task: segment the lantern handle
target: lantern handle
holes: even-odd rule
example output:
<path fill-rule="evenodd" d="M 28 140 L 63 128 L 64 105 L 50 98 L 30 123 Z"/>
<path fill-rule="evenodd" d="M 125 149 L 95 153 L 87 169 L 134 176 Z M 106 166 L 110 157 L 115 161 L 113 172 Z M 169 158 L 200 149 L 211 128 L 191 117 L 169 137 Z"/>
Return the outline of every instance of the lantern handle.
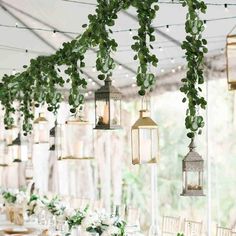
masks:
<path fill-rule="evenodd" d="M 141 110 L 149 111 L 150 109 L 150 101 L 147 95 L 145 95 L 142 97 L 141 104 Z"/>
<path fill-rule="evenodd" d="M 190 151 L 193 151 L 196 147 L 195 143 L 194 138 L 192 138 L 190 143 L 189 146 Z"/>

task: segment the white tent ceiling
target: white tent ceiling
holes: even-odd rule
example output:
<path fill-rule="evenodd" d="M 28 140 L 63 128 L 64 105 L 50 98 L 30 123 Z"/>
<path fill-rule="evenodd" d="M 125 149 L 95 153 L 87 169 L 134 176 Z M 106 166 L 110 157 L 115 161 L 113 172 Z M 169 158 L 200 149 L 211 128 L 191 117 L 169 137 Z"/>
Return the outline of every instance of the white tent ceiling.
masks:
<path fill-rule="evenodd" d="M 61 46 L 63 42 L 75 37 L 78 32 L 78 34 L 83 32 L 82 24 L 87 23 L 87 17 L 89 13 L 94 13 L 96 0 L 87 1 L 83 0 L 68 1 L 62 0 L 6 0 L 0 2 L 1 6 L 0 11 L 0 78 L 6 73 L 12 73 L 13 70 L 17 71 L 21 71 L 24 64 L 28 64 L 30 59 L 42 54 L 46 55 L 54 52 Z M 160 1 L 160 10 L 153 25 L 162 27 L 156 29 L 156 34 L 157 42 L 154 43 L 155 51 L 160 61 L 158 68 L 155 72 L 158 78 L 171 71 L 178 70 L 177 67 L 185 65 L 184 53 L 180 47 L 180 44 L 185 37 L 184 26 L 186 12 L 180 4 L 166 4 L 163 2 L 172 2 L 169 0 Z M 130 33 L 128 29 L 134 29 L 138 27 L 134 9 L 129 9 L 128 11 L 120 13 L 113 31 L 127 30 L 123 32 L 116 32 L 112 35 L 117 41 L 119 45 L 118 51 L 114 56 L 118 65 L 114 75 L 115 84 L 120 87 L 131 87 L 134 82 L 133 78 L 137 67 L 137 62 L 133 61 L 133 53 L 130 48 L 132 44 L 132 37 L 136 32 L 135 30 Z M 207 13 L 203 18 L 211 21 L 207 22 L 207 28 L 204 34 L 209 43 L 208 46 L 209 52 L 207 56 L 220 55 L 225 47 L 225 42 L 226 36 L 236 23 L 236 6 L 229 5 L 226 11 L 224 5 L 219 6 L 209 5 Z M 89 51 L 86 58 L 87 64 L 86 74 L 92 79 L 88 89 L 95 90 L 102 82 L 97 80 L 97 74 L 93 69 L 96 54 L 92 51 Z M 207 0 L 206 3 L 215 3 L 220 4 L 231 3 L 235 4 L 235 1 Z M 74 33 L 57 33 L 41 31 L 40 29 L 60 30 Z M 38 30 L 31 30 L 19 28 L 22 27 L 38 28 Z M 225 59 L 222 57 L 220 65 L 225 65 Z M 169 31 L 165 28 L 169 24 Z"/>

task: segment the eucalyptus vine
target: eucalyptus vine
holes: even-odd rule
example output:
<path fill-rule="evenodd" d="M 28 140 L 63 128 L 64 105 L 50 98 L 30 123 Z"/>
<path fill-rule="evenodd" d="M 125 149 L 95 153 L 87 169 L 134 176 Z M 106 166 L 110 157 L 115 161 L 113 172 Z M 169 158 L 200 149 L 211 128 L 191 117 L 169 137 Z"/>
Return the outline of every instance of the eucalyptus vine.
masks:
<path fill-rule="evenodd" d="M 23 118 L 23 129 L 26 134 L 32 130 L 32 121 L 34 118 L 33 108 L 42 105 L 47 104 L 47 110 L 56 113 L 63 98 L 60 88 L 64 87 L 66 83 L 70 83 L 69 103 L 71 107 L 70 111 L 74 113 L 79 106 L 84 102 L 84 94 L 87 87 L 87 82 L 83 71 L 86 66 L 84 59 L 88 49 L 93 48 L 97 49 L 96 69 L 99 73 L 98 78 L 103 81 L 107 76 L 111 76 L 116 65 L 111 55 L 117 50 L 118 44 L 111 36 L 113 33 L 112 28 L 115 24 L 115 20 L 119 17 L 117 15 L 121 10 L 125 10 L 132 6 L 137 9 L 137 18 L 140 26 L 137 33 L 133 38 L 136 42 L 132 45 L 132 49 L 136 52 L 134 59 L 139 61 L 139 65 L 137 71 L 137 85 L 140 87 L 139 94 L 143 95 L 154 85 L 154 75 L 148 71 L 148 66 L 152 65 L 156 67 L 158 61 L 155 55 L 151 52 L 153 48 L 151 42 L 155 41 L 154 29 L 151 25 L 156 13 L 159 8 L 156 3 L 156 0 L 98 0 L 95 13 L 88 16 L 89 23 L 83 25 L 85 32 L 71 41 L 63 44 L 61 49 L 51 56 L 41 56 L 31 60 L 29 66 L 24 65 L 25 71 L 12 75 L 4 75 L 0 87 L 0 100 L 5 110 L 4 121 L 6 128 L 11 128 L 14 123 L 13 114 L 17 111 L 12 102 L 19 101 L 19 109 Z M 62 76 L 63 72 L 67 75 L 66 80 Z"/>
<path fill-rule="evenodd" d="M 184 83 L 180 89 L 181 92 L 185 93 L 186 97 L 183 98 L 183 102 L 188 102 L 188 108 L 186 112 L 185 125 L 189 131 L 186 135 L 190 138 L 193 138 L 197 132 L 200 135 L 204 126 L 204 119 L 199 113 L 199 108 L 205 109 L 207 103 L 202 94 L 202 90 L 201 86 L 204 82 L 204 76 L 203 72 L 204 62 L 204 54 L 208 51 L 206 47 L 207 43 L 206 39 L 202 38 L 202 33 L 205 29 L 203 20 L 200 19 L 200 13 L 206 13 L 207 6 L 204 1 L 196 0 L 179 0 L 185 8 L 187 5 L 188 11 L 186 18 L 185 28 L 187 35 L 185 40 L 182 45 L 182 49 L 186 51 L 185 53 L 187 62 L 187 72 L 186 77 L 181 80 Z"/>

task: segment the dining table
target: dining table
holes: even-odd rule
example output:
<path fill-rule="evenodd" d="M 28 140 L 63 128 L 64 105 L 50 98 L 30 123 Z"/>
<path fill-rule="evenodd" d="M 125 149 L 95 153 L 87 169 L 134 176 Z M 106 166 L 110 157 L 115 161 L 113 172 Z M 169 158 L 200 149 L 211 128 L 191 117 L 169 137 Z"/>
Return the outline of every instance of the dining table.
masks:
<path fill-rule="evenodd" d="M 39 224 L 34 222 L 25 222 L 24 225 L 17 225 L 8 221 L 5 215 L 0 215 L 0 236 L 23 236 L 27 235 L 31 236 L 40 235 L 45 236 L 49 235 L 45 226 Z"/>

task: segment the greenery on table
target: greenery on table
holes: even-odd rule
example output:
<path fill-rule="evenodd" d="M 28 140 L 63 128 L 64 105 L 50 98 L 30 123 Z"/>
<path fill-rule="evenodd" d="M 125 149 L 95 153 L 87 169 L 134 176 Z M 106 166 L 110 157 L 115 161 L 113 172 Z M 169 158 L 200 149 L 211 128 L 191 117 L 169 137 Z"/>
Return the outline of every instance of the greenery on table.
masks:
<path fill-rule="evenodd" d="M 0 84 L 0 100 L 5 110 L 4 121 L 6 128 L 11 128 L 14 123 L 13 114 L 17 111 L 12 102 L 19 101 L 19 109 L 23 117 L 23 128 L 25 135 L 32 130 L 32 119 L 34 118 L 33 107 L 47 104 L 47 110 L 56 113 L 63 98 L 60 88 L 64 87 L 66 83 L 70 83 L 70 88 L 69 103 L 71 107 L 70 111 L 74 113 L 79 106 L 84 102 L 84 91 L 87 87 L 87 82 L 83 71 L 86 66 L 84 60 L 86 51 L 91 48 L 97 48 L 96 68 L 99 73 L 98 78 L 103 81 L 107 76 L 111 76 L 116 65 L 111 55 L 117 49 L 118 45 L 111 36 L 113 32 L 111 28 L 114 26 L 117 15 L 121 10 L 126 10 L 132 6 L 137 10 L 137 17 L 139 24 L 139 28 L 136 35 L 133 38 L 135 42 L 132 47 L 136 54 L 133 59 L 139 61 L 139 65 L 137 69 L 137 84 L 140 89 L 138 94 L 143 95 L 150 90 L 154 83 L 154 74 L 148 72 L 149 64 L 156 67 L 158 61 L 156 57 L 152 52 L 153 47 L 150 42 L 155 41 L 154 30 L 151 24 L 159 8 L 156 3 L 156 0 L 145 0 L 141 1 L 137 0 L 99 0 L 94 14 L 88 16 L 89 23 L 82 25 L 85 29 L 84 33 L 75 38 L 70 42 L 64 43 L 61 49 L 51 56 L 40 56 L 35 59 L 31 59 L 29 66 L 24 65 L 25 71 L 12 75 L 4 75 Z M 66 75 L 66 79 L 62 78 L 63 71 Z"/>
<path fill-rule="evenodd" d="M 202 130 L 201 130 L 204 126 L 204 122 L 203 118 L 199 113 L 198 109 L 200 108 L 205 109 L 207 103 L 202 95 L 201 96 L 202 88 L 200 87 L 204 82 L 203 68 L 204 64 L 204 54 L 208 51 L 206 46 L 207 42 L 206 39 L 202 38 L 202 33 L 205 29 L 203 20 L 200 19 L 200 13 L 206 13 L 206 4 L 201 0 L 179 0 L 185 8 L 187 5 L 188 11 L 186 18 L 185 28 L 187 35 L 185 40 L 182 45 L 182 47 L 186 52 L 187 68 L 188 66 L 186 77 L 182 79 L 183 84 L 179 91 L 184 92 L 187 97 L 183 98 L 183 102 L 188 101 L 188 108 L 186 112 L 185 126 L 189 131 L 187 135 L 189 138 L 193 138 L 197 132 L 201 134 Z"/>

